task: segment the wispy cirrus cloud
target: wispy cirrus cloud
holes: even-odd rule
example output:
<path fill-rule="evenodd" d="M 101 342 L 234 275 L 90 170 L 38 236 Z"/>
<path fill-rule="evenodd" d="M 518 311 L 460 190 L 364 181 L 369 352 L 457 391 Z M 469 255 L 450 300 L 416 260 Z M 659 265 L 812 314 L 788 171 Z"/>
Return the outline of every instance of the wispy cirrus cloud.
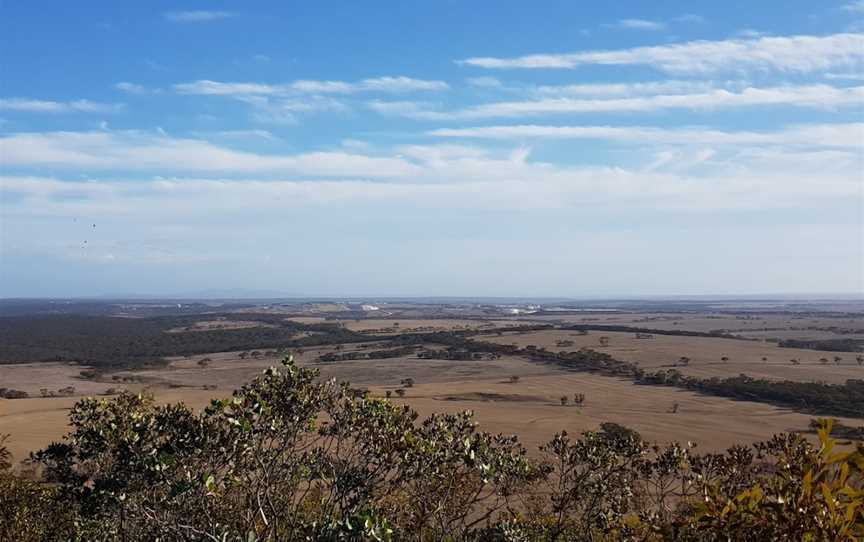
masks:
<path fill-rule="evenodd" d="M 114 88 L 128 94 L 136 95 L 159 94 L 163 92 L 161 88 L 150 88 L 139 84 L 128 82 L 119 82 L 114 85 Z"/>
<path fill-rule="evenodd" d="M 752 209 L 810 206 L 814 200 L 842 200 L 861 195 L 859 172 L 863 159 L 855 152 L 835 150 L 736 149 L 729 153 L 703 147 L 696 151 L 666 150 L 641 156 L 641 165 L 628 167 L 612 166 L 577 166 L 533 161 L 525 148 L 498 157 L 481 148 L 453 145 L 414 146 L 397 147 L 392 152 L 411 157 L 410 162 L 392 155 L 377 159 L 401 165 L 384 178 L 368 181 L 369 156 L 353 155 L 353 164 L 340 159 L 344 153 L 324 153 L 315 160 L 341 162 L 337 179 L 307 179 L 295 168 L 281 170 L 284 176 L 272 178 L 251 175 L 259 169 L 244 167 L 225 171 L 240 171 L 247 176 L 206 178 L 187 176 L 196 168 L 177 169 L 174 177 L 145 180 L 70 181 L 43 177 L 8 175 L 0 179 L 0 191 L 15 194 L 15 213 L 77 214 L 98 211 L 107 214 L 151 216 L 176 211 L 187 217 L 189 213 L 235 212 L 239 208 L 282 212 L 286 209 L 339 204 L 351 206 L 371 204 L 435 209 L 452 208 L 512 210 L 519 209 L 559 209 L 610 205 L 617 208 Z"/>
<path fill-rule="evenodd" d="M 27 98 L 14 97 L 12 98 L 0 98 L 0 110 L 24 112 L 37 113 L 113 113 L 123 109 L 123 104 L 110 104 L 95 102 L 86 99 L 62 102 L 56 101 Z"/>
<path fill-rule="evenodd" d="M 153 173 L 180 172 L 202 172 L 228 174 L 286 174 L 320 176 L 355 175 L 361 177 L 383 177 L 411 174 L 414 170 L 413 164 L 399 158 L 377 157 L 345 152 L 314 152 L 295 154 L 266 154 L 238 151 L 200 139 L 171 137 L 163 134 L 132 131 L 104 132 L 53 132 L 17 133 L 0 138 L 0 151 L 5 167 L 50 167 L 65 171 L 104 170 Z"/>
<path fill-rule="evenodd" d="M 712 81 L 694 80 L 674 80 L 639 82 L 617 83 L 585 83 L 565 85 L 542 85 L 531 88 L 530 93 L 537 96 L 546 97 L 563 97 L 586 96 L 604 97 L 615 96 L 631 96 L 661 94 L 682 94 L 715 90 L 719 86 Z M 723 86 L 728 89 L 732 84 L 727 82 Z M 746 87 L 743 82 L 733 86 Z"/>
<path fill-rule="evenodd" d="M 255 95 L 329 94 L 349 94 L 363 92 L 399 93 L 421 91 L 440 91 L 450 89 L 446 82 L 435 80 L 424 80 L 401 76 L 384 76 L 386 77 L 368 78 L 355 82 L 312 80 L 298 80 L 284 84 L 272 84 L 248 82 L 223 82 L 208 80 L 200 80 L 189 83 L 174 84 L 175 91 L 181 94 L 220 96 Z"/>
<path fill-rule="evenodd" d="M 839 88 L 827 85 L 805 85 L 762 88 L 747 87 L 738 91 L 716 89 L 705 92 L 685 94 L 665 94 L 604 99 L 568 98 L 564 97 L 532 100 L 489 103 L 452 111 L 442 111 L 434 108 L 433 104 L 411 101 L 373 101 L 368 103 L 368 107 L 382 114 L 400 116 L 422 120 L 447 120 L 522 117 L 587 113 L 642 112 L 665 110 L 718 110 L 758 106 L 780 106 L 830 110 L 839 108 L 860 107 L 864 101 L 864 86 Z"/>
<path fill-rule="evenodd" d="M 639 18 L 624 18 L 612 23 L 601 24 L 601 28 L 610 29 L 648 31 L 656 32 L 666 30 L 672 25 L 677 24 L 700 24 L 705 22 L 705 18 L 696 14 L 684 14 L 684 15 L 673 17 L 667 20 L 663 20 Z M 589 30 L 583 28 L 583 34 L 590 34 Z"/>
<path fill-rule="evenodd" d="M 813 148 L 833 148 L 864 149 L 864 123 L 835 123 L 794 125 L 771 131 L 724 131 L 702 127 L 682 128 L 661 128 L 646 126 L 560 126 L 538 125 L 514 125 L 459 128 L 444 128 L 427 131 L 428 135 L 445 138 L 514 140 L 521 141 L 541 139 L 590 139 L 643 144 L 760 146 L 801 146 Z"/>
<path fill-rule="evenodd" d="M 258 122 L 273 124 L 296 124 L 299 120 L 297 115 L 326 112 L 344 112 L 349 110 L 349 106 L 342 101 L 329 96 L 315 95 L 291 98 L 253 95 L 245 96 L 240 95 L 234 98 L 253 107 L 252 119 Z"/>
<path fill-rule="evenodd" d="M 210 22 L 230 18 L 235 16 L 233 13 L 224 11 L 193 10 L 195 11 L 176 11 L 163 13 L 163 18 L 170 22 L 179 23 L 193 23 Z"/>
<path fill-rule="evenodd" d="M 859 13 L 864 14 L 864 0 L 855 0 L 842 5 L 841 9 L 848 12 Z"/>
<path fill-rule="evenodd" d="M 823 36 L 811 36 L 763 37 L 755 39 L 736 39 L 717 41 L 694 41 L 668 45 L 648 46 L 614 50 L 599 50 L 560 54 L 536 54 L 517 57 L 475 57 L 457 61 L 461 65 L 493 69 L 572 69 L 587 65 L 648 65 L 665 72 L 694 74 L 725 71 L 738 72 L 753 70 L 770 70 L 805 73 L 844 67 L 864 67 L 864 33 L 844 33 Z"/>
<path fill-rule="evenodd" d="M 666 22 L 634 18 L 620 19 L 617 23 L 603 26 L 611 28 L 652 31 L 658 31 L 665 30 L 667 26 Z"/>

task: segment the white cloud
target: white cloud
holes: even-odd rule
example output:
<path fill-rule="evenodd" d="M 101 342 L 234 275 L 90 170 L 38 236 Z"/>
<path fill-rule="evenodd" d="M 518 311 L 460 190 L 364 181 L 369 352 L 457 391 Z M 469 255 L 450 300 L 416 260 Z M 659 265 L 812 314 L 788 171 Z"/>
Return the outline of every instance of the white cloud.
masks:
<path fill-rule="evenodd" d="M 193 132 L 192 135 L 196 137 L 207 138 L 212 137 L 234 139 L 261 139 L 269 141 L 276 141 L 280 140 L 269 131 L 261 129 L 248 129 L 246 130 L 224 130 L 208 132 Z"/>
<path fill-rule="evenodd" d="M 163 91 L 157 88 L 149 88 L 142 85 L 129 82 L 120 82 L 113 85 L 116 89 L 129 94 L 136 95 L 159 94 Z"/>
<path fill-rule="evenodd" d="M 386 76 L 375 78 L 369 78 L 353 83 L 341 81 L 299 80 L 285 84 L 270 84 L 243 82 L 222 82 L 202 80 L 174 85 L 174 89 L 181 94 L 223 96 L 273 95 L 318 94 L 349 94 L 361 92 L 375 92 L 404 93 L 418 91 L 439 91 L 448 89 L 449 85 L 441 81 L 415 79 L 403 76 Z"/>
<path fill-rule="evenodd" d="M 196 11 L 187 11 L 169 12 L 163 13 L 163 17 L 170 22 L 183 23 L 187 23 L 208 22 L 230 18 L 234 16 L 234 13 L 223 11 L 213 11 L 200 10 Z"/>
<path fill-rule="evenodd" d="M 522 68 L 548 68 L 571 69 L 586 65 L 648 65 L 665 72 L 676 73 L 707 73 L 723 71 L 740 72 L 751 70 L 773 70 L 802 73 L 825 70 L 841 67 L 847 68 L 864 66 L 864 34 L 846 33 L 821 36 L 764 37 L 756 39 L 736 39 L 720 41 L 695 41 L 669 45 L 649 46 L 617 50 L 601 50 L 562 54 L 537 54 L 511 58 L 478 57 L 457 61 L 461 64 L 485 68 L 509 69 Z"/>
<path fill-rule="evenodd" d="M 13 212 L 47 213 L 56 216 L 95 213 L 124 216 L 160 216 L 174 212 L 189 216 L 247 210 L 283 212 L 287 210 L 369 205 L 398 208 L 523 210 L 610 207 L 666 209 L 747 209 L 811 207 L 818 201 L 842 201 L 863 195 L 858 172 L 863 161 L 855 152 L 746 151 L 724 154 L 712 148 L 701 148 L 697 152 L 663 151 L 645 158 L 642 168 L 558 166 L 531 161 L 523 148 L 503 158 L 470 147 L 446 145 L 401 147 L 397 150 L 416 159 L 416 167 L 384 182 L 361 181 L 347 170 L 340 180 L 223 178 L 207 179 L 184 177 L 152 180 L 64 181 L 47 178 L 6 176 L 0 180 L 0 191 L 17 195 Z"/>
<path fill-rule="evenodd" d="M 429 102 L 411 101 L 389 101 L 374 100 L 367 102 L 367 107 L 374 111 L 384 115 L 399 116 L 429 120 L 441 118 L 447 114 L 436 112 L 431 109 L 434 105 Z"/>
<path fill-rule="evenodd" d="M 697 14 L 685 14 L 680 16 L 675 17 L 671 20 L 678 23 L 682 23 L 701 24 L 706 22 L 705 17 Z"/>
<path fill-rule="evenodd" d="M 147 172 L 216 172 L 227 174 L 259 173 L 264 174 L 297 174 L 317 176 L 355 175 L 361 177 L 387 177 L 410 174 L 416 169 L 410 162 L 397 158 L 383 158 L 343 152 L 313 152 L 291 155 L 261 154 L 238 151 L 198 139 L 184 139 L 138 132 L 49 132 L 45 133 L 21 133 L 0 137 L 0 152 L 6 167 L 51 167 L 61 170 L 84 171 L 113 170 Z"/>
<path fill-rule="evenodd" d="M 353 150 L 358 151 L 368 151 L 372 147 L 370 143 L 366 141 L 354 139 L 343 139 L 340 144 L 344 148 Z"/>
<path fill-rule="evenodd" d="M 629 18 L 620 20 L 615 24 L 610 26 L 625 29 L 643 30 L 652 31 L 658 31 L 666 29 L 666 23 L 642 19 Z"/>
<path fill-rule="evenodd" d="M 496 126 L 431 130 L 426 134 L 438 137 L 512 140 L 539 139 L 592 139 L 645 144 L 708 145 L 731 145 L 764 146 L 791 145 L 813 147 L 832 147 L 864 150 L 864 123 L 840 123 L 836 124 L 809 124 L 789 126 L 779 130 L 767 132 L 737 131 L 733 132 L 702 128 L 660 128 L 640 126 L 554 126 L 532 125 Z"/>
<path fill-rule="evenodd" d="M 532 90 L 533 94 L 546 97 L 551 96 L 561 97 L 576 96 L 625 96 L 659 94 L 680 94 L 711 90 L 717 88 L 712 81 L 674 80 L 635 83 L 591 83 L 564 85 L 549 85 L 539 86 Z"/>
<path fill-rule="evenodd" d="M 62 102 L 23 98 L 0 98 L 0 110 L 40 113 L 112 113 L 122 109 L 123 104 L 107 104 L 89 101 L 90 100 L 78 100 L 66 102 Z"/>
<path fill-rule="evenodd" d="M 492 77 L 485 76 L 483 77 L 479 77 L 467 78 L 466 81 L 470 86 L 480 88 L 495 89 L 503 87 L 503 83 L 499 79 Z"/>
<path fill-rule="evenodd" d="M 843 5 L 841 9 L 851 12 L 856 13 L 864 13 L 864 0 L 854 0 Z"/>
<path fill-rule="evenodd" d="M 847 80 L 864 81 L 864 72 L 854 73 L 834 73 L 831 72 L 823 74 L 825 78 L 831 80 Z"/>
<path fill-rule="evenodd" d="M 429 80 L 420 80 L 402 76 L 395 77 L 384 77 L 364 79 L 357 86 L 358 90 L 369 91 L 392 92 L 433 91 L 440 91 L 449 89 L 449 85 L 443 81 Z"/>
<path fill-rule="evenodd" d="M 276 94 L 280 92 L 280 88 L 273 85 L 254 83 L 228 83 L 205 80 L 201 80 L 190 83 L 175 84 L 173 87 L 179 94 L 224 96 L 243 95 L 265 95 Z"/>
<path fill-rule="evenodd" d="M 757 38 L 763 37 L 767 35 L 767 33 L 753 29 L 746 28 L 737 32 L 736 35 L 739 37 L 752 39 Z"/>
<path fill-rule="evenodd" d="M 327 96 L 312 95 L 298 98 L 284 98 L 264 96 L 236 96 L 237 99 L 252 106 L 254 110 L 253 119 L 259 122 L 275 124 L 294 124 L 298 122 L 297 115 L 321 112 L 343 112 L 348 110 L 348 106 L 341 101 Z"/>
<path fill-rule="evenodd" d="M 556 98 L 522 101 L 489 103 L 454 111 L 438 111 L 421 102 L 370 102 L 369 107 L 382 114 L 394 115 L 423 120 L 453 120 L 537 116 L 551 114 L 603 113 L 608 112 L 643 112 L 674 109 L 699 110 L 712 110 L 759 106 L 788 106 L 821 109 L 860 107 L 864 101 L 864 86 L 841 88 L 824 85 L 807 85 L 764 88 L 747 87 L 738 92 L 721 89 L 691 94 L 667 94 L 607 99 L 588 99 Z"/>

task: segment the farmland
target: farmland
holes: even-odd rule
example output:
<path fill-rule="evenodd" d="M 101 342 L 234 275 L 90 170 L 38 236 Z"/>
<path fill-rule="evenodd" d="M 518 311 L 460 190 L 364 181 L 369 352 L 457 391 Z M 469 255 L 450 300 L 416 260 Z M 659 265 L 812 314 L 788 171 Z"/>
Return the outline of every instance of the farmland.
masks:
<path fill-rule="evenodd" d="M 605 372 L 579 370 L 530 354 L 538 350 L 554 353 L 585 352 L 609 357 L 647 372 L 674 370 L 696 379 L 723 379 L 742 375 L 766 381 L 837 384 L 864 379 L 864 368 L 855 360 L 861 353 L 783 347 L 778 341 L 791 338 L 827 340 L 858 335 L 847 331 L 864 328 L 860 312 L 807 306 L 806 322 L 821 329 L 799 330 L 803 313 L 797 310 L 754 312 L 753 308 L 736 315 L 704 308 L 673 313 L 635 310 L 585 314 L 513 313 L 513 308 L 473 304 L 453 308 L 403 303 L 367 315 L 341 304 L 198 309 L 200 313 L 134 317 L 112 314 L 52 317 L 28 315 L 3 318 L 0 328 L 4 342 L 0 351 L 0 387 L 25 393 L 28 398 L 0 399 L 0 434 L 10 433 L 10 448 L 16 461 L 64 434 L 68 409 L 82 396 L 110 396 L 122 390 L 152 393 L 159 402 L 183 402 L 198 409 L 230 393 L 290 352 L 301 366 L 317 368 L 322 379 L 348 380 L 355 389 L 409 404 L 422 414 L 473 410 L 481 426 L 488 431 L 518 435 L 531 451 L 562 428 L 575 434 L 609 421 L 633 428 L 653 442 L 695 441 L 702 451 L 722 450 L 733 444 L 763 440 L 778 432 L 807 431 L 812 418 L 821 412 L 759 399 L 739 400 L 675 386 L 646 384 Z M 845 425 L 864 426 L 864 418 L 840 416 Z M 626 326 L 655 332 L 609 331 L 605 326 Z M 155 345 L 152 349 L 128 347 L 130 342 Z M 758 322 L 762 335 L 741 322 Z M 51 335 L 51 330 L 62 325 L 62 333 Z M 764 336 L 766 326 L 776 337 Z"/>

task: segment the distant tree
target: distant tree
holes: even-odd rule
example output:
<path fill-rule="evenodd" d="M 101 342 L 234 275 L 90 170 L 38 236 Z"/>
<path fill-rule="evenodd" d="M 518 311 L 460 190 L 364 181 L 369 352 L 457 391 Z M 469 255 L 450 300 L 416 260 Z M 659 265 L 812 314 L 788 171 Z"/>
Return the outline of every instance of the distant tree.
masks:
<path fill-rule="evenodd" d="M 562 406 L 566 406 L 568 404 L 568 400 L 569 400 L 568 396 L 565 395 L 560 397 L 560 402 Z"/>
<path fill-rule="evenodd" d="M 721 359 L 721 361 L 725 363 L 729 361 L 729 358 L 727 356 L 723 356 L 719 359 Z"/>
<path fill-rule="evenodd" d="M 573 402 L 575 405 L 580 406 L 584 404 L 585 400 L 585 394 L 583 393 L 576 393 L 573 398 Z"/>
<path fill-rule="evenodd" d="M 210 363 L 210 358 L 202 358 L 196 363 L 201 367 L 207 367 Z"/>
<path fill-rule="evenodd" d="M 690 362 L 690 358 L 685 356 L 681 356 L 683 357 L 679 358 L 679 364 L 683 366 L 688 366 Z"/>
<path fill-rule="evenodd" d="M 768 358 L 764 356 L 760 359 L 764 362 L 767 362 L 768 360 Z"/>
<path fill-rule="evenodd" d="M 400 381 L 400 382 L 404 387 L 409 388 L 413 387 L 414 383 L 414 382 L 413 378 L 405 378 Z"/>
<path fill-rule="evenodd" d="M 839 365 L 843 358 L 839 356 L 834 356 L 833 359 L 834 363 Z"/>
<path fill-rule="evenodd" d="M 827 365 L 829 362 L 828 358 L 823 357 L 819 359 L 820 364 L 825 365 Z"/>
<path fill-rule="evenodd" d="M 790 359 L 790 362 L 794 365 L 799 365 L 800 363 L 801 362 L 797 359 L 793 358 L 794 359 Z"/>
<path fill-rule="evenodd" d="M 405 389 L 400 388 L 396 390 L 396 392 L 397 396 L 402 397 L 404 397 L 406 392 Z"/>
<path fill-rule="evenodd" d="M 386 398 L 390 399 L 392 396 L 392 391 L 390 390 L 386 390 L 385 394 L 386 396 Z"/>
<path fill-rule="evenodd" d="M 518 383 L 518 382 L 520 379 L 521 378 L 517 375 L 511 375 L 509 379 L 509 382 L 513 384 Z"/>
<path fill-rule="evenodd" d="M 249 352 L 247 351 L 242 351 L 244 352 L 240 352 L 239 355 L 240 359 L 244 359 L 244 360 L 249 356 Z"/>
<path fill-rule="evenodd" d="M 855 357 L 857 364 L 860 366 L 864 366 L 864 356 L 859 355 Z"/>
<path fill-rule="evenodd" d="M 679 408 L 679 404 L 678 402 L 674 402 L 670 410 L 670 413 L 676 414 L 678 412 Z"/>
<path fill-rule="evenodd" d="M 609 337 L 605 336 L 601 336 L 599 339 L 599 343 L 601 347 L 606 347 L 609 345 L 610 341 Z"/>

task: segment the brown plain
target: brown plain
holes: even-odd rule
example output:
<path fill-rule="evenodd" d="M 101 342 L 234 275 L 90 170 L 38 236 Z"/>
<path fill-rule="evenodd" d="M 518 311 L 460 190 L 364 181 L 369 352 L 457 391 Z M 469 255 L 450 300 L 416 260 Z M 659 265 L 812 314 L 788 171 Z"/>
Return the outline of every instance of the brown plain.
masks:
<path fill-rule="evenodd" d="M 401 379 L 412 378 L 417 384 L 407 389 L 404 400 L 424 416 L 436 412 L 473 410 L 483 430 L 517 435 L 531 452 L 561 429 L 574 434 L 596 428 L 601 422 L 610 421 L 631 427 L 653 442 L 694 441 L 702 451 L 717 451 L 734 444 L 763 440 L 778 432 L 807 430 L 811 416 L 764 404 L 710 397 L 666 387 L 642 386 L 620 379 L 567 371 L 559 368 L 514 357 L 477 361 L 418 360 L 414 357 L 322 363 L 314 360 L 331 348 L 305 350 L 298 363 L 320 369 L 322 378 L 345 379 L 379 397 L 400 388 Z M 173 359 L 166 368 L 116 373 L 137 378 L 136 383 L 96 382 L 83 381 L 76 376 L 82 367 L 57 365 L 34 374 L 40 364 L 0 366 L 0 380 L 25 388 L 38 386 L 37 379 L 51 375 L 50 387 L 74 385 L 83 392 L 100 394 L 110 387 L 125 388 L 135 392 L 146 389 L 162 402 L 183 402 L 197 409 L 206 406 L 212 398 L 228 396 L 232 390 L 278 360 L 272 359 L 240 359 L 236 351 Z M 11 433 L 11 451 L 17 460 L 61 437 L 67 429 L 67 413 L 77 398 L 40 398 L 0 400 L 0 433 Z M 558 337 L 545 331 L 497 338 L 506 342 L 521 341 L 539 346 Z M 664 345 L 663 341 L 639 339 L 642 360 L 666 358 L 651 347 Z M 583 406 L 560 406 L 560 396 L 584 392 L 586 400 Z M 625 338 L 610 334 L 612 347 L 627 348 Z M 672 348 L 687 344 L 693 349 L 706 347 L 700 338 L 696 343 L 671 343 Z M 197 364 L 204 357 L 212 358 L 205 368 Z M 839 371 L 839 367 L 817 367 L 824 372 Z M 861 425 L 862 420 L 842 420 L 849 425 Z M 705 357 L 709 359 L 721 350 L 711 350 Z M 598 333 L 582 339 L 597 341 Z M 677 414 L 670 411 L 674 403 L 679 404 Z M 732 358 L 736 351 L 721 348 Z M 519 376 L 518 382 L 510 383 L 510 376 Z M 723 371 L 705 362 L 711 371 Z"/>

